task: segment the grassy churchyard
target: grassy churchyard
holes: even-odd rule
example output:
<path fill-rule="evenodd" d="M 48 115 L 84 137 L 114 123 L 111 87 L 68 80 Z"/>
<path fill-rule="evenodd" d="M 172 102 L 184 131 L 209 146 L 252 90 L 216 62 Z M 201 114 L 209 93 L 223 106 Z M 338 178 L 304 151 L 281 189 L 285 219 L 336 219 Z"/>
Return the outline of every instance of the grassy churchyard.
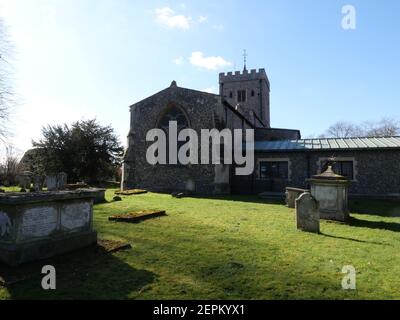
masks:
<path fill-rule="evenodd" d="M 108 203 L 94 206 L 94 225 L 100 238 L 128 242 L 133 248 L 110 253 L 104 252 L 93 247 L 24 267 L 18 275 L 23 278 L 7 287 L 0 287 L 0 299 L 23 299 L 28 298 L 51 299 L 301 299 L 400 299 L 400 203 L 369 201 L 351 201 L 351 225 L 321 221 L 321 235 L 296 231 L 294 211 L 279 203 L 272 203 L 253 196 L 239 196 L 177 199 L 167 195 L 150 193 L 131 196 L 122 196 L 122 202 L 111 202 L 115 190 L 108 189 L 107 196 Z M 110 215 L 148 209 L 165 210 L 168 215 L 134 224 L 107 221 Z M 44 291 L 41 287 L 41 268 L 44 263 L 53 264 L 57 271 L 57 290 Z M 357 273 L 357 290 L 342 290 L 341 283 L 343 276 L 342 267 L 346 265 L 355 266 Z"/>

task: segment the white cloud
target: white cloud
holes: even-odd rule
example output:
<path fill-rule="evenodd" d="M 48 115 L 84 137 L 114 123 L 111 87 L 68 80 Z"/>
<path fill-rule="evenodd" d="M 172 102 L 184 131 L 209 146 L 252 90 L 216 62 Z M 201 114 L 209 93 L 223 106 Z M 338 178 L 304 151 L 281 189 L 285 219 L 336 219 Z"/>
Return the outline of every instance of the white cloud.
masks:
<path fill-rule="evenodd" d="M 171 28 L 189 29 L 192 19 L 191 17 L 183 15 L 175 14 L 174 10 L 168 7 L 163 7 L 165 8 L 158 8 L 155 10 L 156 20 L 159 23 L 164 26 Z"/>
<path fill-rule="evenodd" d="M 226 61 L 223 57 L 219 56 L 213 56 L 205 57 L 203 53 L 199 51 L 195 52 L 194 51 L 189 59 L 189 60 L 192 65 L 209 70 L 215 70 L 219 68 L 226 67 L 232 65 L 232 63 L 228 61 Z"/>
<path fill-rule="evenodd" d="M 173 63 L 179 66 L 179 65 L 183 65 L 184 63 L 184 58 L 180 56 L 181 57 L 178 57 L 172 60 Z"/>
<path fill-rule="evenodd" d="M 208 18 L 205 16 L 201 16 L 198 18 L 198 22 L 201 23 L 203 23 L 207 21 Z"/>

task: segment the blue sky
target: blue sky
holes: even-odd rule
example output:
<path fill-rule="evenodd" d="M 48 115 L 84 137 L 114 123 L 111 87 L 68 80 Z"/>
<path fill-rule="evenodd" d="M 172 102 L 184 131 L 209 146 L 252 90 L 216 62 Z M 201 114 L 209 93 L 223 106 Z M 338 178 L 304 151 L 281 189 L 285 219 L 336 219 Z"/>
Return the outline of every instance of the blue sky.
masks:
<path fill-rule="evenodd" d="M 112 124 L 124 143 L 129 127 L 129 105 L 166 87 L 175 79 L 179 86 L 218 92 L 218 73 L 243 69 L 242 52 L 245 47 L 248 53 L 248 68 L 266 68 L 271 84 L 271 126 L 301 129 L 303 137 L 320 134 L 333 123 L 345 119 L 357 122 L 378 120 L 383 117 L 400 118 L 400 1 L 380 0 L 334 0 L 190 1 L 74 0 L 0 0 L 0 16 L 4 19 L 15 48 L 15 89 L 21 101 L 12 120 L 15 144 L 22 152 L 30 147 L 30 140 L 39 138 L 42 125 L 49 123 L 60 123 L 96 117 L 103 125 Z M 357 15 L 357 30 L 345 30 L 341 27 L 342 7 L 347 4 L 354 5 Z"/>

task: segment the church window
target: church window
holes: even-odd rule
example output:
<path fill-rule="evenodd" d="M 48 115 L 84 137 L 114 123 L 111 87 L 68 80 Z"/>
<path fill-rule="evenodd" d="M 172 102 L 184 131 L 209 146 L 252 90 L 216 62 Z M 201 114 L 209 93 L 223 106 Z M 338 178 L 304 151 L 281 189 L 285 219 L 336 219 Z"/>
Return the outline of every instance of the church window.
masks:
<path fill-rule="evenodd" d="M 233 94 L 232 90 L 229 94 L 229 97 L 232 98 L 233 98 Z"/>
<path fill-rule="evenodd" d="M 176 107 L 172 107 L 165 113 L 159 122 L 158 127 L 163 130 L 166 134 L 167 140 L 167 161 L 168 163 L 169 153 L 169 141 L 168 137 L 169 131 L 169 126 L 170 122 L 172 122 L 176 121 L 177 123 L 177 128 L 178 136 L 180 131 L 184 129 L 189 128 L 189 124 L 185 114 L 184 114 L 182 110 Z M 188 141 L 177 141 L 177 150 L 179 150 L 181 146 L 182 146 Z"/>
<path fill-rule="evenodd" d="M 289 165 L 288 161 L 264 161 L 260 162 L 260 178 L 263 179 L 288 179 L 289 173 Z"/>
<path fill-rule="evenodd" d="M 245 102 L 246 100 L 246 91 L 244 90 L 238 90 L 237 95 L 237 102 Z"/>
<path fill-rule="evenodd" d="M 175 107 L 173 107 L 166 112 L 159 123 L 159 127 L 165 131 L 167 134 L 168 132 L 169 126 L 169 122 L 172 121 L 176 121 L 177 123 L 178 129 L 178 133 L 183 129 L 187 128 L 189 127 L 187 119 L 185 115 L 179 108 Z"/>
<path fill-rule="evenodd" d="M 255 93 L 253 89 L 251 92 L 251 96 L 254 97 Z"/>

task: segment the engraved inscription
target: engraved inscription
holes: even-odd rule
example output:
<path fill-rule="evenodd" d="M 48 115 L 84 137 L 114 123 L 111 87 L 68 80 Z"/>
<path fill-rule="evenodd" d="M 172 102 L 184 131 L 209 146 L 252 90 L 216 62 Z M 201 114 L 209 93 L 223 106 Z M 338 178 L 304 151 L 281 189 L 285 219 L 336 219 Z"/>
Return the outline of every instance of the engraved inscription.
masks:
<path fill-rule="evenodd" d="M 22 234 L 23 238 L 40 237 L 44 237 L 48 236 L 56 230 L 57 226 L 57 209 L 50 207 L 39 207 L 28 209 L 24 212 L 22 222 Z"/>
<path fill-rule="evenodd" d="M 6 213 L 0 211 L 0 239 L 3 239 L 8 238 L 8 237 L 11 233 L 12 225 L 11 221 L 9 217 Z"/>
<path fill-rule="evenodd" d="M 84 227 L 89 224 L 90 220 L 91 207 L 89 202 L 83 202 L 79 203 L 70 204 L 63 206 L 61 213 L 61 224 L 63 228 L 70 230 L 78 229 Z"/>
<path fill-rule="evenodd" d="M 320 186 L 317 190 L 316 197 L 319 202 L 320 200 L 320 203 L 321 209 L 330 210 L 336 210 L 337 208 L 337 190 L 335 187 L 327 186 Z"/>

